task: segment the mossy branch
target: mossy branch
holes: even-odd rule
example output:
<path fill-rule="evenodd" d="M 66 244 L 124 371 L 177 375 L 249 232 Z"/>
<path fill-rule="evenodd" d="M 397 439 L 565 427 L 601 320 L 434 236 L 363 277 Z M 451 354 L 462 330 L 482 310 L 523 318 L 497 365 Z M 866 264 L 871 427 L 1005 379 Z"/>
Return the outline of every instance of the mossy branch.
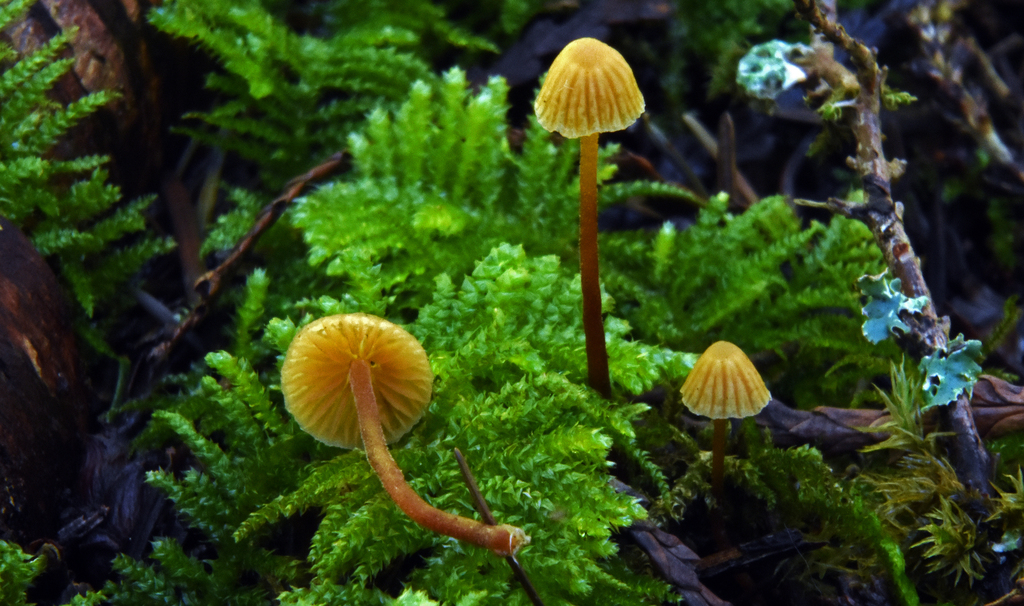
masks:
<path fill-rule="evenodd" d="M 847 124 L 856 139 L 856 154 L 846 161 L 861 176 L 866 203 L 854 203 L 836 199 L 807 205 L 829 208 L 834 213 L 862 221 L 870 228 L 892 274 L 901 279 L 903 293 L 909 297 L 926 297 L 929 303 L 918 313 L 900 315 L 910 329 L 898 342 L 904 350 L 918 358 L 945 350 L 949 342 L 949 319 L 938 317 L 917 256 L 904 229 L 902 205 L 894 202 L 891 196 L 891 183 L 903 173 L 904 161 L 887 161 L 883 151 L 880 112 L 886 70 L 878 65 L 875 52 L 860 41 L 851 37 L 835 20 L 833 4 L 820 4 L 814 0 L 794 0 L 798 15 L 808 21 L 818 35 L 812 42 L 813 53 L 808 68 L 833 89 L 830 99 L 847 98 L 848 70 L 833 58 L 831 44 L 837 45 L 848 53 L 855 68 L 857 87 L 850 105 Z M 951 458 L 963 485 L 984 494 L 990 494 L 991 461 L 974 425 L 967 395 L 963 394 L 944 409 L 944 426 L 955 434 L 949 443 Z"/>

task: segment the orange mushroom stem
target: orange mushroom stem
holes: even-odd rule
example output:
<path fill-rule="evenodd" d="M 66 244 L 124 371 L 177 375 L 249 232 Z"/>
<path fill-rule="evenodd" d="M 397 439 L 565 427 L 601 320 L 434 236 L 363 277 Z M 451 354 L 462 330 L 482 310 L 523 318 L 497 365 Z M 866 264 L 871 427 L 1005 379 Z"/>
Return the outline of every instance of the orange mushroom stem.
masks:
<path fill-rule="evenodd" d="M 348 314 L 321 318 L 302 329 L 291 342 L 282 367 L 281 384 L 286 406 L 303 429 L 324 443 L 351 449 L 362 442 L 368 461 L 394 503 L 411 519 L 424 528 L 485 548 L 502 557 L 513 555 L 530 540 L 522 529 L 507 524 L 491 525 L 440 510 L 427 503 L 410 487 L 386 444 L 401 437 L 420 419 L 430 399 L 433 376 L 424 350 L 415 338 L 400 327 L 380 318 L 364 314 Z"/>
<path fill-rule="evenodd" d="M 356 359 L 350 365 L 349 378 L 354 397 L 362 440 L 368 460 L 392 500 L 410 519 L 425 528 L 489 550 L 502 557 L 512 555 L 527 541 L 524 531 L 520 528 L 505 524 L 492 526 L 438 509 L 425 502 L 409 485 L 387 447 L 372 383 L 370 365 L 366 360 Z"/>
<path fill-rule="evenodd" d="M 727 432 L 729 423 L 727 419 L 713 419 L 712 463 L 711 474 L 711 483 L 712 493 L 716 499 L 720 501 L 723 497 L 724 493 L 724 462 Z"/>
<path fill-rule="evenodd" d="M 579 247 L 584 331 L 588 368 L 588 384 L 606 399 L 612 397 L 606 344 L 602 316 L 599 270 L 597 169 L 599 133 L 594 133 L 580 137 L 580 222 Z"/>

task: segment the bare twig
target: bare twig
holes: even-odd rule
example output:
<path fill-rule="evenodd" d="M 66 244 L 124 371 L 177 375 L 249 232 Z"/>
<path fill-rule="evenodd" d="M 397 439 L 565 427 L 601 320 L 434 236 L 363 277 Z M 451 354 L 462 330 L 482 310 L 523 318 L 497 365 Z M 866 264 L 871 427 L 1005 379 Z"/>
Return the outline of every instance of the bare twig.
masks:
<path fill-rule="evenodd" d="M 220 264 L 200 277 L 193 287 L 199 296 L 199 300 L 186 318 L 179 323 L 170 337 L 153 348 L 148 355 L 149 361 L 159 361 L 164 360 L 186 333 L 190 331 L 204 319 L 211 302 L 219 292 L 222 282 L 257 243 L 259 239 L 277 220 L 307 184 L 346 168 L 350 161 L 350 154 L 346 151 L 333 154 L 328 160 L 304 174 L 291 180 L 287 185 L 285 191 L 262 210 L 250 230 Z"/>
<path fill-rule="evenodd" d="M 988 603 L 984 606 L 1024 606 L 1024 577 L 1016 581 L 1012 591 L 996 600 Z"/>
<path fill-rule="evenodd" d="M 696 571 L 696 566 L 700 560 L 698 555 L 689 548 L 677 537 L 659 529 L 649 522 L 639 521 L 630 526 L 627 530 L 639 546 L 649 557 L 653 566 L 664 579 L 673 586 L 675 591 L 684 597 L 687 604 L 698 606 L 731 606 L 731 603 L 723 600 L 702 584 Z"/>
<path fill-rule="evenodd" d="M 888 161 L 883 152 L 880 114 L 882 89 L 887 70 L 878 66 L 874 51 L 852 37 L 832 18 L 824 13 L 815 0 L 794 0 L 798 15 L 808 21 L 818 35 L 812 42 L 813 53 L 807 67 L 831 88 L 833 99 L 850 99 L 847 124 L 856 139 L 856 153 L 846 163 L 860 175 L 866 200 L 863 204 L 833 199 L 812 205 L 827 207 L 835 213 L 862 221 L 870 228 L 891 272 L 901 280 L 904 294 L 910 297 L 925 296 L 929 302 L 920 314 L 905 313 L 900 316 L 911 329 L 898 340 L 901 347 L 918 358 L 945 349 L 948 344 L 948 319 L 938 317 L 916 255 L 903 226 L 901 205 L 891 199 L 891 183 L 901 175 L 905 166 L 902 161 Z M 952 464 L 964 486 L 984 494 L 990 494 L 991 460 L 977 432 L 966 395 L 961 395 L 956 401 L 943 408 L 942 427 L 954 434 L 947 444 Z M 852 79 L 849 70 L 834 60 L 831 44 L 836 44 L 849 54 L 856 71 Z"/>
<path fill-rule="evenodd" d="M 186 290 L 186 296 L 189 304 L 196 304 L 199 300 L 198 294 L 190 287 L 202 274 L 205 268 L 200 257 L 201 238 L 195 209 L 191 201 L 189 192 L 179 179 L 169 175 L 161 184 L 161 195 L 172 221 L 173 230 L 182 269 L 182 277 Z"/>
<path fill-rule="evenodd" d="M 473 497 L 478 511 L 486 524 L 493 526 L 497 523 L 484 498 L 464 457 L 459 449 L 455 448 L 454 453 L 465 481 Z M 517 579 L 532 602 L 536 606 L 545 606 L 525 571 L 513 555 L 505 557 Z"/>
<path fill-rule="evenodd" d="M 1016 158 L 994 126 L 986 102 L 964 84 L 965 76 L 975 72 L 998 100 L 1012 104 L 1010 91 L 974 38 L 960 36 L 954 31 L 953 8 L 946 1 L 918 3 L 907 16 L 907 23 L 917 35 L 923 59 L 913 65 L 935 85 L 938 95 L 956 111 L 954 122 L 984 150 L 994 162 L 1004 167 L 1020 182 L 1024 182 L 1024 166 Z M 956 60 L 956 56 L 972 58 L 980 69 L 967 69 Z"/>
<path fill-rule="evenodd" d="M 735 175 L 737 174 L 736 163 L 735 134 L 734 124 L 728 112 L 724 112 L 719 119 L 718 132 L 718 153 L 716 158 L 717 178 L 717 187 L 719 191 L 726 192 L 729 197 L 730 206 L 746 209 L 745 205 L 738 200 Z"/>
<path fill-rule="evenodd" d="M 717 161 L 719 157 L 719 142 L 703 125 L 692 111 L 683 115 L 682 119 L 684 123 L 709 154 Z M 758 198 L 752 187 L 737 168 L 733 175 L 738 197 L 742 198 L 743 207 L 746 208 L 758 202 Z"/>
<path fill-rule="evenodd" d="M 689 185 L 702 201 L 706 201 L 709 196 L 701 181 L 687 161 L 660 129 L 649 120 L 648 114 L 645 113 L 641 118 L 647 133 L 656 147 L 666 154 L 671 161 L 685 174 Z"/>

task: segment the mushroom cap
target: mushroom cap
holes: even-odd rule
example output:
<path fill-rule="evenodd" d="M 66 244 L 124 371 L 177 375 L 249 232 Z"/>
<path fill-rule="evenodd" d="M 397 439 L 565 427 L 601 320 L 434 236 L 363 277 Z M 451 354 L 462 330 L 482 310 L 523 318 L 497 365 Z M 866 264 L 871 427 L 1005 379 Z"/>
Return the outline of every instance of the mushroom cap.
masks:
<path fill-rule="evenodd" d="M 644 112 L 645 104 L 631 69 L 620 53 L 601 41 L 591 38 L 580 38 L 568 44 L 554 60 L 535 102 L 535 113 L 540 124 L 548 131 L 556 131 L 568 138 L 576 138 L 596 133 L 622 130 L 628 127 Z"/>
<path fill-rule="evenodd" d="M 739 347 L 726 341 L 718 341 L 710 346 L 700 357 L 681 388 L 682 402 L 694 413 L 714 419 L 729 418 L 742 418 L 757 414 L 770 401 L 771 396 L 756 368 Z"/>
<path fill-rule="evenodd" d="M 307 325 L 298 332 L 289 346 L 281 372 L 281 386 L 287 409 L 305 431 L 325 444 L 353 449 L 362 443 L 353 392 L 349 380 L 349 370 L 353 359 L 363 359 L 370 363 L 372 381 L 385 438 L 390 443 L 402 437 L 422 417 L 431 397 L 433 376 L 425 350 L 415 338 L 401 327 L 372 315 L 357 313 L 323 317 Z"/>

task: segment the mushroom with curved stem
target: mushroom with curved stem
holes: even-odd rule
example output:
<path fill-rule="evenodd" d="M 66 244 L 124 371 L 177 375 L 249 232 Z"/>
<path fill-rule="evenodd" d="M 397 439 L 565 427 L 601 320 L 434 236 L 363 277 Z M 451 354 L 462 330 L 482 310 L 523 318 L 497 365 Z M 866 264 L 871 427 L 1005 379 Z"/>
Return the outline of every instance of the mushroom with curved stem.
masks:
<path fill-rule="evenodd" d="M 681 388 L 682 401 L 693 413 L 712 418 L 714 427 L 712 450 L 712 493 L 719 502 L 723 495 L 724 474 L 724 455 L 728 418 L 743 418 L 757 414 L 771 401 L 771 396 L 760 375 L 749 359 L 739 347 L 727 341 L 718 341 L 710 346 L 700 357 Z"/>
<path fill-rule="evenodd" d="M 582 38 L 569 43 L 554 60 L 535 102 L 535 113 L 541 126 L 549 131 L 557 131 L 566 138 L 580 138 L 580 266 L 589 385 L 606 398 L 611 398 L 611 389 L 601 307 L 599 275 L 597 192 L 598 133 L 623 130 L 632 124 L 644 111 L 644 101 L 630 67 L 618 52 L 601 41 L 591 38 Z"/>
<path fill-rule="evenodd" d="M 305 431 L 325 444 L 353 449 L 362 443 L 369 462 L 392 500 L 410 518 L 424 528 L 485 548 L 502 557 L 514 554 L 530 540 L 521 529 L 510 525 L 490 525 L 434 508 L 423 500 L 408 484 L 386 445 L 400 438 L 421 418 L 431 397 L 433 376 L 425 351 L 415 338 L 399 326 L 375 316 L 357 313 L 328 316 L 310 323 L 297 334 L 288 349 L 282 369 L 281 385 L 286 407 Z"/>

